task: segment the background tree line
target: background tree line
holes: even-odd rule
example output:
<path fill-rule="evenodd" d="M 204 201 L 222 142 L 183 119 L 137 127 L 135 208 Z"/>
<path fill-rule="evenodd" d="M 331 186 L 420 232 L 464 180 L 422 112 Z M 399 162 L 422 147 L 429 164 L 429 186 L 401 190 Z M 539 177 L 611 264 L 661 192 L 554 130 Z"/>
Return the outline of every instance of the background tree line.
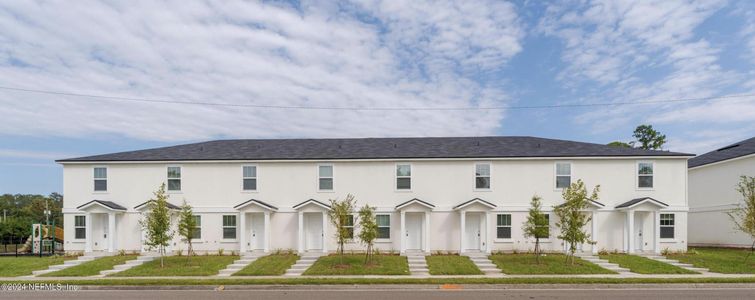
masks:
<path fill-rule="evenodd" d="M 0 195 L 0 240 L 9 239 L 12 237 L 25 237 L 31 234 L 31 224 L 37 223 L 46 224 L 46 217 L 44 213 L 46 206 L 51 210 L 50 223 L 62 228 L 63 226 L 62 206 L 63 200 L 63 195 L 57 193 L 53 193 L 47 196 L 28 194 L 6 194 Z"/>

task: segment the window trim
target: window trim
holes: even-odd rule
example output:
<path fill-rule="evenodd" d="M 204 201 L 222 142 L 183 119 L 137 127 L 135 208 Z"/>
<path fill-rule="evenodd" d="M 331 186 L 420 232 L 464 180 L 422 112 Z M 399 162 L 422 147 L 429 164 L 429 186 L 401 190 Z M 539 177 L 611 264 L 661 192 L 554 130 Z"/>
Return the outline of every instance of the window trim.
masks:
<path fill-rule="evenodd" d="M 198 238 L 194 238 L 192 233 L 192 239 L 191 237 L 192 242 L 199 241 L 203 240 L 202 239 L 202 215 L 194 214 L 193 217 L 198 217 L 198 225 L 195 225 L 194 229 L 199 229 L 199 236 Z"/>
<path fill-rule="evenodd" d="M 238 238 L 238 222 L 239 220 L 238 215 L 234 214 L 222 214 L 221 217 L 221 226 L 222 230 L 221 235 L 223 241 L 236 241 Z M 234 238 L 226 238 L 225 235 L 225 229 L 227 228 L 234 228 Z M 226 226 L 224 221 L 225 217 L 234 217 L 234 226 Z"/>
<path fill-rule="evenodd" d="M 347 236 L 346 241 L 351 242 L 355 241 L 357 238 L 356 225 L 356 215 L 354 214 L 350 214 L 351 218 L 351 222 L 352 224 L 351 226 L 345 225 L 344 224 L 344 228 L 351 228 L 351 233 L 352 233 L 350 238 L 348 238 Z"/>
<path fill-rule="evenodd" d="M 399 192 L 411 192 L 413 187 L 413 182 L 412 178 L 414 173 L 413 163 L 406 163 L 400 162 L 402 163 L 395 163 L 394 166 L 393 171 L 394 179 L 393 183 L 394 191 Z M 408 176 L 398 176 L 398 166 L 400 166 L 401 165 L 408 165 L 410 169 L 410 175 Z M 409 178 L 410 186 L 409 184 L 409 189 L 399 189 L 398 186 L 398 179 L 400 178 Z"/>
<path fill-rule="evenodd" d="M 504 212 L 500 212 L 495 214 L 496 218 L 495 229 L 496 234 L 495 236 L 496 241 L 507 242 L 508 242 L 512 241 L 513 235 L 513 215 L 512 213 Z M 498 237 L 498 228 L 500 227 L 506 227 L 510 228 L 510 237 L 508 238 L 502 238 Z M 501 215 L 508 215 L 509 217 L 509 225 L 499 225 L 498 222 L 498 216 Z"/>
<path fill-rule="evenodd" d="M 259 168 L 257 164 L 244 164 L 241 166 L 242 170 L 241 191 L 244 193 L 257 193 L 259 190 Z M 248 190 L 244 188 L 244 181 L 247 179 L 255 179 L 256 184 L 255 185 L 255 189 L 253 190 Z M 254 167 L 255 169 L 255 177 L 245 177 L 244 174 L 244 168 L 247 167 Z"/>
<path fill-rule="evenodd" d="M 674 241 L 676 238 L 676 229 L 675 231 L 676 223 L 676 218 L 675 213 L 660 213 L 658 222 L 659 222 L 659 226 L 658 230 L 659 230 L 658 234 L 659 238 L 663 241 Z M 661 228 L 663 228 L 664 227 L 669 227 L 673 229 L 673 237 L 669 238 L 665 238 L 661 236 Z M 662 225 L 662 220 L 663 215 L 668 215 L 672 216 L 671 220 L 673 221 L 673 225 Z"/>
<path fill-rule="evenodd" d="M 558 165 L 561 164 L 569 164 L 570 168 L 569 169 L 570 171 L 568 176 L 570 180 L 569 179 L 570 184 L 573 183 L 574 173 L 574 168 L 573 170 L 574 165 L 572 161 L 555 161 L 553 165 L 553 185 L 554 191 L 562 191 L 566 188 L 559 188 L 558 185 L 558 178 L 559 176 L 564 177 L 566 177 L 566 175 L 558 175 Z"/>
<path fill-rule="evenodd" d="M 492 180 L 493 166 L 492 162 L 488 162 L 485 161 L 481 162 L 475 162 L 473 165 L 473 172 L 474 178 L 473 183 L 474 191 L 483 192 L 488 192 L 492 191 Z M 489 173 L 487 176 L 478 176 L 476 170 L 478 165 L 488 165 Z M 487 177 L 488 179 L 488 188 L 478 188 L 477 185 L 477 178 L 480 177 Z"/>
<path fill-rule="evenodd" d="M 649 160 L 639 160 L 635 162 L 635 172 L 634 176 L 635 180 L 635 186 L 636 190 L 641 191 L 653 191 L 655 188 L 655 161 Z M 652 171 L 652 175 L 642 175 L 643 176 L 650 176 L 652 179 L 652 187 L 640 187 L 639 185 L 640 181 L 639 179 L 641 175 L 640 175 L 640 164 L 643 163 L 647 163 L 651 164 Z"/>
<path fill-rule="evenodd" d="M 378 236 L 379 234 L 379 229 L 382 228 L 388 228 L 388 238 L 382 238 L 376 237 L 376 242 L 387 242 L 391 241 L 392 233 L 391 235 L 391 231 L 392 225 L 391 227 L 392 218 L 392 214 L 390 213 L 375 213 L 375 220 L 378 230 Z M 378 215 L 379 216 L 387 216 L 388 218 L 388 226 L 380 226 L 378 221 L 377 220 Z"/>
<path fill-rule="evenodd" d="M 166 193 L 170 193 L 179 194 L 183 192 L 183 169 L 182 165 L 166 165 L 165 169 L 166 187 Z M 169 171 L 167 170 L 172 167 L 178 167 L 179 169 L 180 174 L 178 178 L 169 178 L 168 172 Z M 177 180 L 175 179 L 179 180 L 179 184 L 180 188 L 179 190 L 170 190 L 169 180 Z"/>
<path fill-rule="evenodd" d="M 86 215 L 74 215 L 74 240 L 80 241 L 85 240 L 86 240 Z M 82 238 L 77 238 L 76 235 L 76 230 L 80 228 L 83 228 L 84 230 L 84 237 Z M 76 223 L 76 219 L 79 217 L 83 218 L 84 222 L 84 225 L 80 226 L 77 226 Z"/>
<path fill-rule="evenodd" d="M 316 182 L 317 192 L 320 193 L 335 193 L 335 168 L 333 163 L 318 163 L 316 167 L 316 172 L 317 178 Z M 321 177 L 320 174 L 320 167 L 324 167 L 322 166 L 327 166 L 331 167 L 331 173 L 332 173 L 330 177 Z M 330 189 L 321 189 L 320 184 L 320 179 L 327 179 L 330 178 L 331 180 L 332 188 Z"/>
<path fill-rule="evenodd" d="M 108 176 L 109 170 L 108 166 L 104 165 L 94 165 L 96 166 L 92 166 L 92 193 L 95 194 L 106 194 L 109 192 L 108 189 Z M 97 169 L 98 168 L 104 168 L 106 173 L 104 179 L 99 179 L 95 177 L 95 169 Z M 95 189 L 96 184 L 94 183 L 98 180 L 104 180 L 105 182 L 105 190 L 99 191 Z"/>

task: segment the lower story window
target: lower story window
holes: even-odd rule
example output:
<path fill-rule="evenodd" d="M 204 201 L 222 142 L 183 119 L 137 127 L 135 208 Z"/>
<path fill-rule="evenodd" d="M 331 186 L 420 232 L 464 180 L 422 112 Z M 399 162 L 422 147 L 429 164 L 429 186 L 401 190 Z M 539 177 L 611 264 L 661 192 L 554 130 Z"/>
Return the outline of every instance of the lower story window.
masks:
<path fill-rule="evenodd" d="M 546 225 L 540 226 L 541 227 L 547 228 L 546 234 L 540 237 L 540 238 L 545 239 L 549 239 L 550 233 L 550 221 L 549 214 L 544 214 L 546 221 Z"/>
<path fill-rule="evenodd" d="M 86 219 L 85 221 L 86 216 L 75 216 L 75 222 L 74 226 L 75 230 L 75 239 L 85 239 L 86 237 Z"/>
<path fill-rule="evenodd" d="M 498 214 L 497 217 L 497 238 L 500 239 L 511 239 L 511 215 L 509 214 Z"/>
<path fill-rule="evenodd" d="M 378 228 L 377 237 L 379 239 L 390 239 L 390 215 L 376 215 L 376 219 Z"/>
<path fill-rule="evenodd" d="M 195 226 L 193 230 L 192 231 L 191 238 L 194 239 L 201 239 L 201 216 L 196 215 L 194 216 L 193 216 L 195 220 Z"/>
<path fill-rule="evenodd" d="M 675 216 L 674 214 L 660 214 L 660 238 L 670 239 L 674 238 L 674 234 Z"/>
<path fill-rule="evenodd" d="M 347 232 L 346 237 L 348 239 L 353 239 L 354 235 L 354 216 L 352 215 L 348 215 L 346 219 L 346 222 L 344 226 Z"/>
<path fill-rule="evenodd" d="M 236 216 L 234 215 L 224 215 L 223 218 L 223 239 L 236 239 L 236 229 L 237 231 L 236 222 Z"/>

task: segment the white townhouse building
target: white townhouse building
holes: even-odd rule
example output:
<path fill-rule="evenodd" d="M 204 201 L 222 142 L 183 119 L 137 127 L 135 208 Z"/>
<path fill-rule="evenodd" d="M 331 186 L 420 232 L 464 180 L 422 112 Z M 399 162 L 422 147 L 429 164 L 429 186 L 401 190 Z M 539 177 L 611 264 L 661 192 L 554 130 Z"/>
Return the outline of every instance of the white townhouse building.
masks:
<path fill-rule="evenodd" d="M 299 252 L 328 252 L 336 249 L 333 231 L 326 216 L 329 200 L 353 194 L 360 205 L 376 206 L 379 235 L 376 247 L 386 251 L 415 252 L 447 251 L 460 252 L 523 251 L 533 248 L 533 240 L 524 238 L 521 229 L 533 194 L 541 196 L 551 224 L 551 235 L 544 242 L 544 250 L 561 251 L 566 247 L 557 237 L 553 207 L 563 203 L 562 189 L 580 178 L 590 188 L 600 184 L 600 199 L 584 211 L 593 217 L 587 229 L 598 243 L 579 246 L 584 251 L 659 252 L 663 249 L 685 250 L 687 246 L 687 160 L 690 154 L 612 147 L 596 144 L 531 137 L 434 137 L 427 138 L 295 139 L 248 140 L 222 140 L 135 151 L 59 160 L 64 169 L 65 250 L 70 251 L 144 251 L 139 221 L 147 202 L 161 184 L 166 183 L 170 203 L 176 208 L 186 201 L 193 206 L 198 223 L 193 242 L 196 251 L 270 251 L 276 249 L 293 249 Z M 174 251 L 186 248 L 176 236 L 169 249 Z M 347 245 L 348 249 L 362 250 L 363 246 L 355 241 Z"/>
<path fill-rule="evenodd" d="M 688 163 L 689 171 L 689 225 L 690 229 L 689 244 L 700 246 L 746 247 L 749 248 L 753 242 L 749 236 L 734 229 L 735 225 L 727 214 L 739 204 L 743 204 L 743 197 L 736 189 L 742 175 L 755 176 L 755 137 L 720 148 L 690 159 Z"/>

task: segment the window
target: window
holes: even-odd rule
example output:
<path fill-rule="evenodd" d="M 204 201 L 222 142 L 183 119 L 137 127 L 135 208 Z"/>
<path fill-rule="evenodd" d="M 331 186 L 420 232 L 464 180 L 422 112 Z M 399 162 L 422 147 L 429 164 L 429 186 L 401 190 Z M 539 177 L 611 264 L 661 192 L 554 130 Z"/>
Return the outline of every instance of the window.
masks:
<path fill-rule="evenodd" d="M 107 168 L 103 167 L 96 167 L 92 170 L 94 170 L 94 191 L 107 191 Z"/>
<path fill-rule="evenodd" d="M 191 238 L 194 239 L 201 239 L 201 217 L 202 216 L 194 215 L 195 225 L 194 229 L 192 231 Z"/>
<path fill-rule="evenodd" d="M 390 215 L 385 214 L 383 215 L 376 215 L 376 220 L 378 229 L 377 232 L 377 238 L 380 239 L 390 239 Z"/>
<path fill-rule="evenodd" d="M 318 187 L 319 190 L 329 191 L 333 190 L 333 165 L 319 165 L 318 168 L 318 174 L 319 178 Z"/>
<path fill-rule="evenodd" d="M 487 163 L 475 164 L 475 189 L 490 189 L 490 164 Z"/>
<path fill-rule="evenodd" d="M 497 238 L 500 239 L 511 239 L 511 215 L 509 214 L 498 214 L 497 217 Z"/>
<path fill-rule="evenodd" d="M 556 188 L 561 189 L 568 188 L 571 183 L 571 163 L 565 162 L 556 163 Z"/>
<path fill-rule="evenodd" d="M 674 237 L 675 214 L 660 214 L 660 238 L 669 239 L 673 239 Z"/>
<path fill-rule="evenodd" d="M 549 214 L 543 214 L 545 215 L 546 223 L 548 225 L 539 226 L 542 227 L 548 228 L 547 233 L 543 236 L 539 237 L 543 239 L 548 239 L 550 234 L 550 221 Z"/>
<path fill-rule="evenodd" d="M 346 219 L 346 222 L 344 226 L 347 232 L 346 238 L 349 239 L 353 239 L 354 235 L 354 216 L 352 215 L 348 215 Z"/>
<path fill-rule="evenodd" d="M 181 189 L 181 167 L 168 167 L 167 169 L 168 185 L 168 191 L 180 191 Z"/>
<path fill-rule="evenodd" d="M 256 166 L 243 166 L 242 179 L 243 177 L 243 190 L 246 191 L 256 191 L 257 189 L 257 177 Z"/>
<path fill-rule="evenodd" d="M 396 189 L 401 190 L 411 190 L 411 165 L 407 164 L 400 164 L 396 166 Z"/>
<path fill-rule="evenodd" d="M 86 237 L 86 216 L 76 216 L 74 217 L 75 225 L 74 223 L 75 233 L 75 239 L 85 239 Z"/>
<path fill-rule="evenodd" d="M 638 188 L 653 188 L 653 180 L 654 166 L 652 162 L 638 162 Z"/>
<path fill-rule="evenodd" d="M 223 215 L 223 239 L 236 239 L 236 216 L 234 215 Z"/>

